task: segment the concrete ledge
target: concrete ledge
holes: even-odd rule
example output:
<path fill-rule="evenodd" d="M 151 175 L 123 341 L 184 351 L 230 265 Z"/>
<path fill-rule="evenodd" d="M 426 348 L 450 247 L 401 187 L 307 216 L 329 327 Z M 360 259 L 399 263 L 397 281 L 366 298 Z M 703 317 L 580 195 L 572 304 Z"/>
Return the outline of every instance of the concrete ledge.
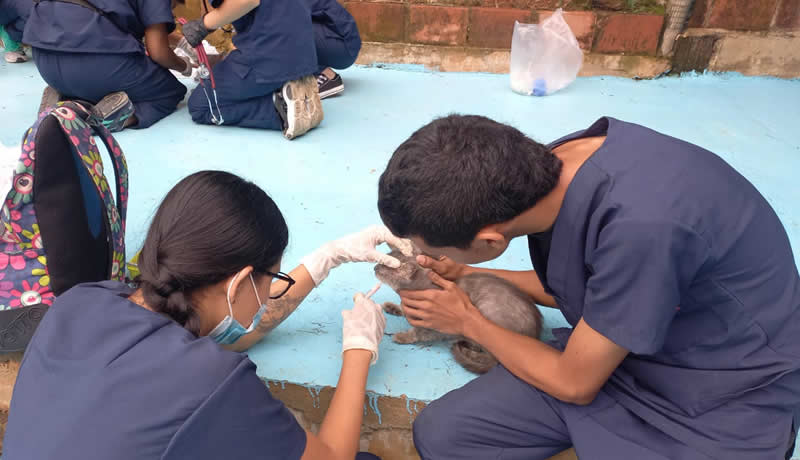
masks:
<path fill-rule="evenodd" d="M 510 50 L 485 48 L 458 47 L 396 43 L 364 42 L 357 64 L 372 66 L 387 64 L 417 65 L 429 71 L 462 72 L 509 73 Z M 580 76 L 595 76 L 604 75 L 634 78 L 652 78 L 662 75 L 670 69 L 670 63 L 668 59 L 658 57 L 596 54 L 586 54 Z"/>
<path fill-rule="evenodd" d="M 414 419 L 425 406 L 426 402 L 409 399 L 404 396 L 398 397 L 384 396 L 369 392 L 364 403 L 365 416 L 362 428 L 360 449 L 376 454 L 384 460 L 420 460 L 414 446 L 411 428 Z M 311 387 L 279 381 L 265 381 L 273 396 L 282 401 L 296 417 L 300 425 L 312 432 L 317 432 L 331 401 L 334 391 L 334 387 Z M 549 460 L 577 460 L 572 448 L 554 457 Z"/>
<path fill-rule="evenodd" d="M 688 30 L 678 38 L 678 42 L 697 42 L 702 38 L 706 38 L 709 43 L 713 41 L 713 50 L 703 49 L 704 54 L 710 51 L 710 55 L 699 60 L 707 62 L 707 70 L 722 72 L 737 72 L 747 75 L 768 75 L 784 78 L 800 78 L 800 31 L 770 32 L 733 32 L 720 29 L 696 28 Z M 691 61 L 695 56 L 686 56 Z"/>

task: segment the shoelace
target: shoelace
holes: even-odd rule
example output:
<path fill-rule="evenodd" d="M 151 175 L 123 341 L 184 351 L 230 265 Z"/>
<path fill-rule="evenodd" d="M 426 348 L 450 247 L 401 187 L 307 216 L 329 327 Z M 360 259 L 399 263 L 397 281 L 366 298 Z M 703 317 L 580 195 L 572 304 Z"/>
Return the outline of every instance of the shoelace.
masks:
<path fill-rule="evenodd" d="M 319 74 L 317 77 L 317 84 L 320 86 L 324 85 L 329 79 L 325 74 Z"/>

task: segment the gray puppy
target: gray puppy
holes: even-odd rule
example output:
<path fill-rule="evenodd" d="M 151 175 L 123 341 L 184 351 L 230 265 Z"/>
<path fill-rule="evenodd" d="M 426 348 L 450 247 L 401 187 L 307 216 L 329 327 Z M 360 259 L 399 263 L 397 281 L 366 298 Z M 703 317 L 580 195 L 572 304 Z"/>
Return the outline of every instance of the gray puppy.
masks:
<path fill-rule="evenodd" d="M 483 273 L 475 273 L 461 277 L 456 283 L 467 295 L 475 307 L 489 320 L 506 329 L 538 339 L 542 328 L 542 315 L 532 298 L 507 281 L 494 275 Z M 454 341 L 451 352 L 455 360 L 469 371 L 480 374 L 485 373 L 497 364 L 496 358 L 477 344 L 460 336 L 451 336 L 428 329 L 413 327 L 408 330 L 394 334 L 393 341 L 400 344 L 408 344 L 446 340 Z M 399 268 L 391 268 L 380 264 L 375 266 L 375 274 L 378 279 L 396 291 L 439 289 L 428 277 L 429 269 L 422 268 L 416 261 L 417 251 L 411 258 L 394 249 L 390 254 L 402 262 Z M 400 306 L 389 301 L 383 304 L 384 312 L 398 316 L 404 316 Z"/>

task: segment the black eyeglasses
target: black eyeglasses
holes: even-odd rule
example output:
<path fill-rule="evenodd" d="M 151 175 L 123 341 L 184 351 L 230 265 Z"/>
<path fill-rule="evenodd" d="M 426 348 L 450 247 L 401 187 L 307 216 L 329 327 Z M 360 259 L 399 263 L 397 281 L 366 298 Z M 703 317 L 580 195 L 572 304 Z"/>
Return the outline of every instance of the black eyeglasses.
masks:
<path fill-rule="evenodd" d="M 265 274 L 279 280 L 286 282 L 286 286 L 279 294 L 275 295 L 270 295 L 269 298 L 274 300 L 279 298 L 286 294 L 291 287 L 297 282 L 287 274 L 282 272 L 272 273 L 274 272 L 266 271 L 263 273 Z"/>

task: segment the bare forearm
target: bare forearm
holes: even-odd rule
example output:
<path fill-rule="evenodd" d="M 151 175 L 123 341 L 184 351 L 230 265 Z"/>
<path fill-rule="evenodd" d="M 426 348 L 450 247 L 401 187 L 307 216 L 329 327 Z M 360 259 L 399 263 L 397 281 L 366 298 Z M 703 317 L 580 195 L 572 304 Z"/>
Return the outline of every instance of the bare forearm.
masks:
<path fill-rule="evenodd" d="M 363 409 L 366 385 L 371 353 L 366 350 L 354 349 L 343 352 L 343 362 L 342 369 L 335 393 L 319 431 L 319 439 L 331 449 L 337 459 L 354 459 L 357 452 L 363 416 Z"/>
<path fill-rule="evenodd" d="M 186 69 L 186 62 L 176 55 L 170 46 L 169 38 L 165 24 L 157 24 L 149 27 L 145 30 L 145 44 L 149 57 L 158 64 L 165 68 L 181 72 Z"/>
<path fill-rule="evenodd" d="M 554 348 L 540 341 L 505 329 L 485 319 L 477 313 L 480 318 L 476 318 L 470 321 L 467 331 L 467 337 L 475 341 L 494 355 L 503 366 L 520 379 L 556 398 L 565 402 L 576 403 L 578 391 L 571 384 L 571 379 L 564 375 L 560 361 L 562 353 Z"/>
<path fill-rule="evenodd" d="M 504 279 L 518 287 L 518 288 L 532 297 L 537 304 L 554 308 L 558 308 L 554 298 L 546 293 L 542 284 L 536 272 L 532 270 L 528 271 L 514 271 L 465 266 L 465 274 L 480 272 L 483 273 L 489 273 Z"/>
<path fill-rule="evenodd" d="M 252 332 L 243 337 L 230 347 L 233 351 L 245 351 L 260 341 L 263 337 L 274 329 L 293 313 L 313 289 L 315 285 L 308 272 L 304 266 L 300 265 L 289 273 L 295 283 L 288 292 L 279 298 L 269 301 L 267 310 L 257 328 Z M 281 281 L 273 283 L 271 291 L 275 295 L 284 289 L 286 285 Z"/>
<path fill-rule="evenodd" d="M 205 15 L 203 22 L 206 28 L 210 30 L 214 30 L 231 23 L 235 21 L 248 13 L 260 5 L 260 0 L 225 0 L 220 7 L 213 10 Z"/>

